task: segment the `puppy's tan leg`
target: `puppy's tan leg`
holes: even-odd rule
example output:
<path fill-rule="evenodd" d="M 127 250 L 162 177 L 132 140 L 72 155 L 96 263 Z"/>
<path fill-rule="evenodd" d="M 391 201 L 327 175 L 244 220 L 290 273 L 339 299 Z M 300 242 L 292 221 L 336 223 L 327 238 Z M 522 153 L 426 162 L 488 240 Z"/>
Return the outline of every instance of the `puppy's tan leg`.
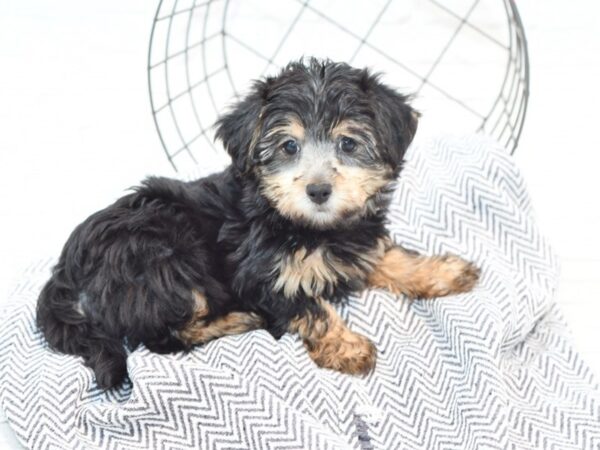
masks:
<path fill-rule="evenodd" d="M 455 255 L 434 256 L 430 257 L 422 256 L 396 246 L 388 249 L 369 277 L 369 285 L 375 287 L 386 289 L 395 294 L 404 294 L 412 298 L 430 298 L 466 292 L 472 289 L 478 280 L 480 271 L 475 265 Z"/>
<path fill-rule="evenodd" d="M 194 290 L 195 307 L 196 307 L 193 319 L 182 329 L 177 332 L 177 337 L 183 342 L 188 345 L 192 345 L 204 343 L 222 336 L 240 334 L 249 331 L 261 328 L 263 325 L 263 319 L 257 314 L 244 312 L 232 312 L 208 322 L 205 317 L 208 315 L 208 305 L 205 297 Z"/>
<path fill-rule="evenodd" d="M 359 334 L 352 332 L 338 315 L 332 306 L 321 300 L 320 305 L 322 309 L 322 314 L 316 315 L 308 314 L 293 321 L 289 327 L 289 332 L 297 332 L 303 340 L 305 346 L 310 356 L 318 366 L 335 370 L 344 373 L 356 375 L 365 374 L 371 371 L 375 365 L 376 359 L 376 348 L 370 340 Z"/>
<path fill-rule="evenodd" d="M 201 344 L 223 336 L 239 334 L 260 328 L 264 325 L 262 319 L 257 315 L 253 313 L 237 312 L 232 312 L 207 323 L 202 320 L 196 321 L 178 332 L 178 338 L 185 343 L 189 345 Z"/>

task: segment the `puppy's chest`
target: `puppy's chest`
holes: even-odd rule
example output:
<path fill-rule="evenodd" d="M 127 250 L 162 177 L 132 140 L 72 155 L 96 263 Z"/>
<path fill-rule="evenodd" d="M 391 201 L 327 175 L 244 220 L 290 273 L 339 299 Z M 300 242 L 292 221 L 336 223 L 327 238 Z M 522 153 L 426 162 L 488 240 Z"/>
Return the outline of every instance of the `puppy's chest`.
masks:
<path fill-rule="evenodd" d="M 290 298 L 299 295 L 306 295 L 311 297 L 332 296 L 342 286 L 347 288 L 352 285 L 352 290 L 360 289 L 368 275 L 383 256 L 385 250 L 383 241 L 378 241 L 373 247 L 357 249 L 351 251 L 335 252 L 326 245 L 322 245 L 312 249 L 303 247 L 283 252 L 277 260 L 273 272 L 275 277 L 274 291 Z"/>

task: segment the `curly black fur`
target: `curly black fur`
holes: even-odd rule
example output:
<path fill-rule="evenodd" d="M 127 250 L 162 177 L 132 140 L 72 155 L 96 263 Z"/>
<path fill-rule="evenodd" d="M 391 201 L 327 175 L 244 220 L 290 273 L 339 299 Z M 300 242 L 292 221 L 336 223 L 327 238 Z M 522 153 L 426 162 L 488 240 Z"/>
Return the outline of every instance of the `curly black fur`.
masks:
<path fill-rule="evenodd" d="M 218 121 L 216 134 L 232 157 L 232 165 L 223 172 L 192 182 L 184 182 L 163 178 L 149 178 L 131 193 L 85 220 L 70 236 L 50 279 L 40 293 L 36 321 L 51 347 L 62 352 L 81 356 L 94 371 L 99 385 L 106 389 L 118 385 L 126 376 L 126 348 L 132 350 L 142 343 L 154 352 L 171 352 L 188 348 L 176 335 L 192 320 L 195 308 L 192 290 L 202 292 L 209 304 L 207 323 L 232 311 L 253 311 L 265 318 L 266 327 L 276 338 L 286 332 L 290 321 L 309 312 L 317 316 L 321 312 L 313 297 L 301 290 L 290 298 L 274 288 L 278 262 L 285 255 L 304 247 L 308 252 L 325 245 L 331 259 L 351 263 L 370 250 L 386 235 L 385 220 L 391 186 L 400 171 L 404 153 L 416 130 L 416 115 L 406 102 L 407 98 L 382 85 L 374 74 L 342 64 L 312 60 L 290 64 L 276 77 L 256 82 L 250 94 Z M 277 155 L 269 131 L 281 125 L 291 114 L 302 123 L 311 142 L 327 141 L 327 130 L 344 119 L 352 119 L 363 125 L 374 141 L 365 143 L 365 152 L 346 162 L 350 167 L 386 169 L 387 184 L 369 198 L 370 206 L 358 215 L 340 217 L 321 227 L 283 215 L 264 194 L 261 179 L 265 173 L 275 173 L 290 164 Z M 364 276 L 330 283 L 320 293 L 329 300 L 337 302 L 364 284 Z"/>

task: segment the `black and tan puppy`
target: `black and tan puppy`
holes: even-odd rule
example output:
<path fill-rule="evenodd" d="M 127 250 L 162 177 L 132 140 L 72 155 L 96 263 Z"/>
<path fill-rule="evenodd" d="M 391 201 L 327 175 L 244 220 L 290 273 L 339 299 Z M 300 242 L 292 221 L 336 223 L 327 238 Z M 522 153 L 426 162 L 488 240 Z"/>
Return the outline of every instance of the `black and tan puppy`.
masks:
<path fill-rule="evenodd" d="M 287 332 L 298 333 L 317 365 L 351 374 L 365 374 L 375 365 L 376 349 L 367 338 L 349 330 L 329 304 L 370 286 L 413 297 L 434 297 L 471 290 L 480 272 L 470 263 L 456 256 L 425 257 L 404 250 L 389 239 L 385 224 L 391 192 L 402 167 L 403 157 L 417 129 L 417 115 L 407 103 L 407 98 L 380 83 L 375 75 L 344 64 L 313 60 L 289 64 L 278 76 L 256 82 L 249 94 L 218 122 L 216 135 L 233 159 L 226 171 L 189 183 L 163 178 L 151 178 L 112 205 L 88 218 L 72 234 L 38 301 L 37 322 L 52 349 L 84 357 L 85 363 L 94 370 L 98 384 L 107 389 L 120 383 L 126 376 L 126 348 L 133 349 L 142 343 L 155 352 L 178 351 L 222 336 L 264 327 L 276 338 Z"/>

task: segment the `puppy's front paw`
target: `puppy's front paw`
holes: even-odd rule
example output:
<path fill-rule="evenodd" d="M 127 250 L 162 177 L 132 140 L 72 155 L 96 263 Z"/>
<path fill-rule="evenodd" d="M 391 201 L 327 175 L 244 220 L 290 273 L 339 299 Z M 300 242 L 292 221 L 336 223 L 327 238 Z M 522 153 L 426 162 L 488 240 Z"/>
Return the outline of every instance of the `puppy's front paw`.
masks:
<path fill-rule="evenodd" d="M 359 334 L 354 333 L 345 328 L 342 333 L 337 334 L 333 336 L 327 336 L 315 342 L 304 341 L 310 356 L 318 366 L 353 375 L 364 375 L 370 372 L 375 366 L 377 353 L 376 348 L 372 342 L 367 338 Z"/>
<path fill-rule="evenodd" d="M 479 280 L 480 270 L 472 263 L 458 256 L 452 255 L 445 255 L 439 259 L 438 263 L 434 265 L 434 269 L 431 274 L 432 278 L 430 288 L 427 297 L 436 297 L 462 293 L 472 290 Z"/>

